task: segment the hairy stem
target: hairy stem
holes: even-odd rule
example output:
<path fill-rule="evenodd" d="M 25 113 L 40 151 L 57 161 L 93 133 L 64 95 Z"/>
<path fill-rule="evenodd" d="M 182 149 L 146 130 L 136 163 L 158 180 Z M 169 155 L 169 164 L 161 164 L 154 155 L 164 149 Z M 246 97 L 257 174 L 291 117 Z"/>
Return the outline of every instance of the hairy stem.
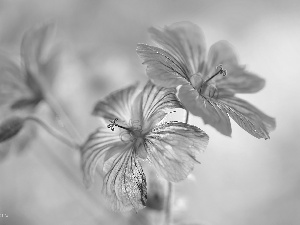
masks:
<path fill-rule="evenodd" d="M 66 130 L 70 136 L 71 137 L 75 140 L 80 141 L 78 142 L 82 143 L 82 139 L 80 134 L 74 125 L 71 121 L 69 117 L 65 112 L 64 110 L 54 97 L 52 95 L 48 94 L 46 97 L 46 101 L 52 111 L 53 111 L 56 116 L 56 120 L 60 126 Z"/>
<path fill-rule="evenodd" d="M 61 142 L 72 148 L 79 149 L 79 145 L 70 140 L 57 131 L 55 130 L 40 119 L 36 117 L 35 117 L 30 116 L 25 119 L 27 121 L 32 121 L 36 123 L 46 130 L 48 133 Z"/>

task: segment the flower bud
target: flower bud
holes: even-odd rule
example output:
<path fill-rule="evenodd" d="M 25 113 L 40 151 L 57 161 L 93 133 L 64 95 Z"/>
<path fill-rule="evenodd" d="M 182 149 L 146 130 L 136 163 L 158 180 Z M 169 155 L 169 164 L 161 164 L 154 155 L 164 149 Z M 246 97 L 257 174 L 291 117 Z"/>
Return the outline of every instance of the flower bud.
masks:
<path fill-rule="evenodd" d="M 14 136 L 18 134 L 19 131 L 23 128 L 24 122 L 25 121 L 24 118 L 16 117 L 11 117 L 0 124 L 0 143 L 6 141 Z"/>

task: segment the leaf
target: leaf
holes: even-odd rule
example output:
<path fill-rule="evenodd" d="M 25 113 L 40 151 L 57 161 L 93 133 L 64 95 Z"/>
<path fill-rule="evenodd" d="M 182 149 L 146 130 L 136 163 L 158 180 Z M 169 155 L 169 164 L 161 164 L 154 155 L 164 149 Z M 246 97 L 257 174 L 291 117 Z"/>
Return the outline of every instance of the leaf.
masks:
<path fill-rule="evenodd" d="M 24 122 L 25 121 L 24 118 L 17 117 L 13 117 L 6 120 L 0 124 L 0 143 L 3 142 L 4 142 L 10 139 L 19 133 L 19 131 L 23 128 Z"/>
<path fill-rule="evenodd" d="M 195 159 L 196 152 L 204 151 L 207 146 L 209 138 L 206 133 L 197 127 L 180 122 L 161 124 L 154 128 L 145 138 L 145 148 L 148 155 L 148 159 L 153 163 L 155 167 L 166 180 L 173 182 L 177 182 L 185 179 L 192 170 L 193 170 L 195 162 L 199 162 Z"/>

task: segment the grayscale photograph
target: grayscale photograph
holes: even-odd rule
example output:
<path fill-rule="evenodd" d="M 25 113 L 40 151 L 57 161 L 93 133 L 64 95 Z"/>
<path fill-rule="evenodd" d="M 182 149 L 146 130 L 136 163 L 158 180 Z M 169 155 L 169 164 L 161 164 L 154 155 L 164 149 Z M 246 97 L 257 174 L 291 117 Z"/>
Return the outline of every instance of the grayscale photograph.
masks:
<path fill-rule="evenodd" d="M 157 0 L 149 1 L 127 0 L 122 1 L 110 0 L 0 0 L 0 225 L 264 225 L 300 225 L 300 140 L 300 112 L 299 89 L 300 70 L 297 66 L 300 59 L 300 2 L 295 0 L 254 1 L 240 0 L 217 1 L 201 0 Z"/>

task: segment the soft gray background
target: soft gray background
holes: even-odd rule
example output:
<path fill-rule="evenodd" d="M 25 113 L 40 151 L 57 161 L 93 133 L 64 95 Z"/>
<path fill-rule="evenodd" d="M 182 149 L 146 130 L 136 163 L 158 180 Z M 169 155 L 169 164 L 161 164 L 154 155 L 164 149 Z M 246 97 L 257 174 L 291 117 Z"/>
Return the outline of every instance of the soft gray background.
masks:
<path fill-rule="evenodd" d="M 210 142 L 207 151 L 199 157 L 202 163 L 196 167 L 192 177 L 176 186 L 176 194 L 175 217 L 185 221 L 216 225 L 284 224 L 295 225 L 300 224 L 300 149 L 299 145 L 300 121 L 299 99 L 300 93 L 299 83 L 300 21 L 300 4 L 296 1 L 178 1 L 139 1 L 53 0 L 49 1 L 33 0 L 1 0 L 0 5 L 0 49 L 19 55 L 19 47 L 22 35 L 28 28 L 42 21 L 54 20 L 57 24 L 57 38 L 63 43 L 65 51 L 62 64 L 55 87 L 55 93 L 63 104 L 84 137 L 96 127 L 96 119 L 88 116 L 96 100 L 112 91 L 138 80 L 145 80 L 144 67 L 135 52 L 136 44 L 140 42 L 149 42 L 146 29 L 151 26 L 162 27 L 171 23 L 186 20 L 196 23 L 203 29 L 208 46 L 221 39 L 226 39 L 234 45 L 242 64 L 246 64 L 249 70 L 265 78 L 267 82 L 265 89 L 256 94 L 242 97 L 277 119 L 277 128 L 271 135 L 271 139 L 266 141 L 255 139 L 233 123 L 233 138 L 224 137 L 208 126 L 203 126 L 199 119 L 191 118 L 191 122 L 205 130 L 210 136 Z M 118 216 L 111 213 L 102 206 L 97 206 L 85 198 L 83 186 L 75 187 L 70 178 L 63 173 L 57 165 L 57 160 L 50 157 L 54 154 L 72 169 L 80 185 L 80 173 L 77 155 L 40 131 L 40 135 L 24 154 L 19 155 L 11 154 L 8 159 L 0 164 L 0 213 L 9 214 L 8 218 L 0 218 L 0 225 L 19 224 L 96 224 L 94 215 L 98 215 L 98 224 L 122 224 Z M 99 184 L 94 191 L 102 189 Z"/>

